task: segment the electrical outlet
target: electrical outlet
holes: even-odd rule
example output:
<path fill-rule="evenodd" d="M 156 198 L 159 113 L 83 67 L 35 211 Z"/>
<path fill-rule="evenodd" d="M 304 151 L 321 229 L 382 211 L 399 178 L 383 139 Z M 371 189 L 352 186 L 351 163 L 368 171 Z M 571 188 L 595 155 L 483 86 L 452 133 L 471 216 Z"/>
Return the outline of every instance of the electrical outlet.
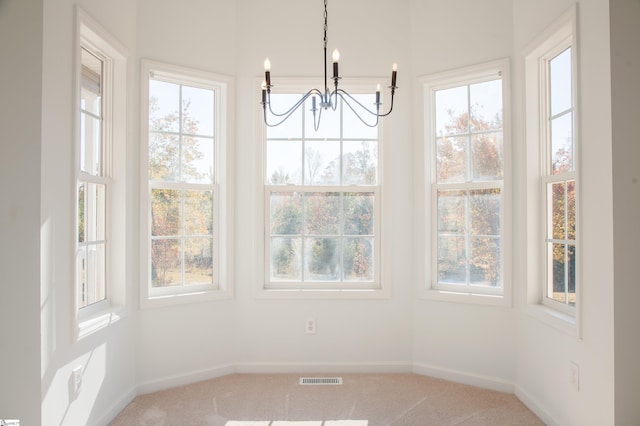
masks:
<path fill-rule="evenodd" d="M 579 392 L 580 388 L 580 374 L 579 365 L 573 362 L 571 362 L 571 383 L 573 387 L 576 392 Z"/>
<path fill-rule="evenodd" d="M 307 319 L 305 325 L 305 333 L 308 334 L 316 334 L 316 323 L 315 319 Z"/>
<path fill-rule="evenodd" d="M 79 366 L 75 368 L 74 367 L 72 375 L 73 379 L 74 393 L 78 394 L 80 390 L 82 382 L 82 378 L 83 368 L 82 366 Z"/>

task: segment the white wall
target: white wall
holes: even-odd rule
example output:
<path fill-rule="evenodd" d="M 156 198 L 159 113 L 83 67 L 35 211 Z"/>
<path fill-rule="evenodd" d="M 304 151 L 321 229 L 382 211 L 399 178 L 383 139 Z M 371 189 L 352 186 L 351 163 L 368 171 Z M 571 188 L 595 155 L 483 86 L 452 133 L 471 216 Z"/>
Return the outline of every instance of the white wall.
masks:
<path fill-rule="evenodd" d="M 640 112 L 638 101 L 640 97 L 640 85 L 637 80 L 640 73 L 640 50 L 637 45 L 640 38 L 640 2 L 631 0 L 612 0 L 610 6 L 611 50 L 613 157 L 614 244 L 615 288 L 615 424 L 630 425 L 640 420 L 640 407 L 637 397 L 640 393 L 640 334 L 637 328 L 640 323 L 640 311 L 636 305 L 640 297 L 640 279 L 637 272 L 640 235 L 640 223 L 637 218 L 640 207 L 640 142 L 637 131 L 637 123 Z"/>
<path fill-rule="evenodd" d="M 0 126 L 1 131 L 0 142 L 2 154 L 0 158 L 0 253 L 0 373 L 0 418 L 20 419 L 26 424 L 40 424 L 40 341 L 39 337 L 40 323 L 40 148 L 41 130 L 40 126 L 42 90 L 42 31 L 43 1 L 4 0 L 0 2 Z"/>
<path fill-rule="evenodd" d="M 44 3 L 44 39 L 43 56 L 41 197 L 42 201 L 42 332 L 42 424 L 100 424 L 119 411 L 135 395 L 135 315 L 133 311 L 136 263 L 132 254 L 136 253 L 135 232 L 127 234 L 127 308 L 124 318 L 108 328 L 98 331 L 78 342 L 74 341 L 73 302 L 73 272 L 74 198 L 73 164 L 75 110 L 74 91 L 74 65 L 75 25 L 74 4 L 78 4 L 115 38 L 130 49 L 131 61 L 135 59 L 135 36 L 136 12 L 135 5 L 126 0 L 107 2 L 95 0 L 78 1 L 60 0 Z M 83 369 L 83 379 L 80 393 L 75 397 L 69 389 L 72 370 L 81 365 Z M 127 211 L 127 229 L 136 229 L 137 215 Z M 130 158 L 135 152 L 129 149 L 127 153 L 127 171 L 129 180 L 135 170 Z M 130 72 L 128 108 L 133 109 L 134 91 Z M 129 192 L 127 197 L 131 207 L 136 205 Z M 128 134 L 130 141 L 133 135 L 130 128 Z"/>
<path fill-rule="evenodd" d="M 413 359 L 419 371 L 446 378 L 507 390 L 511 389 L 515 378 L 516 336 L 516 311 L 510 307 L 495 307 L 422 300 L 413 302 Z M 412 0 L 411 5 L 411 40 L 413 60 L 413 77 L 419 77 L 443 71 L 510 57 L 512 50 L 512 0 L 498 0 L 479 2 L 472 0 L 442 0 L 424 1 Z M 413 80 L 413 113 L 414 144 L 415 230 L 413 234 L 415 245 L 415 256 L 424 256 L 424 241 L 420 238 L 430 219 L 424 208 L 424 129 L 423 89 L 417 80 Z M 424 258 L 416 258 L 416 278 L 424 276 Z M 416 282 L 415 287 L 426 283 Z"/>
<path fill-rule="evenodd" d="M 613 424 L 614 391 L 613 380 L 613 230 L 611 178 L 611 134 L 608 2 L 600 0 L 585 0 L 578 4 L 578 24 L 580 97 L 578 106 L 580 139 L 581 219 L 581 289 L 582 297 L 581 338 L 549 326 L 527 314 L 524 292 L 525 275 L 524 227 L 525 211 L 516 215 L 514 225 L 516 241 L 515 253 L 518 288 L 516 303 L 521 313 L 518 331 L 516 394 L 533 406 L 537 406 L 543 419 L 550 424 L 575 425 L 596 425 Z M 518 173 L 516 180 L 520 186 L 524 181 L 525 160 L 524 155 L 523 64 L 525 49 L 529 43 L 568 8 L 574 2 L 553 0 L 534 2 L 515 0 L 514 5 L 514 55 L 516 59 L 514 113 L 518 120 L 515 129 L 515 137 L 519 141 L 514 156 Z M 571 361 L 580 366 L 580 392 L 573 391 L 571 382 Z M 522 209 L 526 200 L 523 196 L 517 196 L 517 207 Z"/>

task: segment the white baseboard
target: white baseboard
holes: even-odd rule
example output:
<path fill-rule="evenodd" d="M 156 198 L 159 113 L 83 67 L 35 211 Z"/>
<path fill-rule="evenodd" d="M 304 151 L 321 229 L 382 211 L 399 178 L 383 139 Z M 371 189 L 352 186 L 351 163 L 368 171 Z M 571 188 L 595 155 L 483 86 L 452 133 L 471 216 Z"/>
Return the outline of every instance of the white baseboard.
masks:
<path fill-rule="evenodd" d="M 106 426 L 137 396 L 136 388 L 134 387 L 124 394 L 119 400 L 114 403 L 111 407 L 95 424 L 99 426 Z"/>
<path fill-rule="evenodd" d="M 548 413 L 539 402 L 526 391 L 522 386 L 516 385 L 515 390 L 515 394 L 518 399 L 526 406 L 548 426 L 560 426 L 560 422 Z"/>
<path fill-rule="evenodd" d="M 183 374 L 170 376 L 155 380 L 149 381 L 142 383 L 137 386 L 137 395 L 141 395 L 166 389 L 198 382 L 228 375 L 233 374 L 236 370 L 233 364 L 229 364 L 208 369 L 191 372 Z"/>
<path fill-rule="evenodd" d="M 341 373 L 345 374 L 350 373 L 407 373 L 412 372 L 412 364 L 407 362 L 391 362 L 387 363 L 241 363 L 235 364 L 236 372 L 241 373 L 266 374 L 289 373 L 293 374 L 298 373 L 311 373 L 328 374 Z"/>
<path fill-rule="evenodd" d="M 513 394 L 515 389 L 514 383 L 508 380 L 494 377 L 445 368 L 424 364 L 415 364 L 414 362 L 412 371 L 417 374 L 446 380 L 450 381 L 479 387 Z"/>

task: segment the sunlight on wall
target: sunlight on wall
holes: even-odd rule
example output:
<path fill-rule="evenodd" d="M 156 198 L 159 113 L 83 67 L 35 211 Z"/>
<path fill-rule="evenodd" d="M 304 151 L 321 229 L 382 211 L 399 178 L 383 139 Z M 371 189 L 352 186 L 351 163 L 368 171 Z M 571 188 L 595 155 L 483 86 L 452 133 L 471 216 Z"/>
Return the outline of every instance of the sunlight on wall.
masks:
<path fill-rule="evenodd" d="M 43 416 L 46 415 L 51 424 L 70 425 L 88 424 L 89 417 L 98 398 L 105 378 L 106 370 L 106 344 L 104 343 L 89 352 L 75 359 L 71 362 L 57 370 L 47 391 L 43 398 Z M 73 370 L 81 366 L 81 385 L 76 393 Z"/>

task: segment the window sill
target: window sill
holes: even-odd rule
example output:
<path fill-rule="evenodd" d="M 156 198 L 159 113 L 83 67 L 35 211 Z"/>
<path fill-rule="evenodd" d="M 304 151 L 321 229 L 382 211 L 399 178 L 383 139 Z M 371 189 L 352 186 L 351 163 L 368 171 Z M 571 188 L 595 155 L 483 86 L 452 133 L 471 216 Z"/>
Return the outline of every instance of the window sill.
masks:
<path fill-rule="evenodd" d="M 76 340 L 78 341 L 115 323 L 126 316 L 127 312 L 123 306 L 107 307 L 105 310 L 99 311 L 93 314 L 84 316 L 79 313 L 76 320 Z"/>
<path fill-rule="evenodd" d="M 140 305 L 141 309 L 154 308 L 196 303 L 219 300 L 228 300 L 233 298 L 233 294 L 231 290 L 201 290 L 203 291 L 198 291 L 182 293 L 169 293 L 161 295 L 156 295 L 145 297 L 141 297 Z"/>
<path fill-rule="evenodd" d="M 511 302 L 510 298 L 504 295 L 482 294 L 459 292 L 449 291 L 434 289 L 428 289 L 422 291 L 419 296 L 420 299 L 425 300 L 443 301 L 446 302 L 494 306 L 511 307 Z"/>
<path fill-rule="evenodd" d="M 579 337 L 577 321 L 575 317 L 564 313 L 541 304 L 528 304 L 526 311 L 528 315 L 553 328 L 575 337 Z"/>
<path fill-rule="evenodd" d="M 261 299 L 343 299 L 348 300 L 367 299 L 390 299 L 390 289 L 298 289 L 273 289 L 259 288 L 257 297 Z"/>

